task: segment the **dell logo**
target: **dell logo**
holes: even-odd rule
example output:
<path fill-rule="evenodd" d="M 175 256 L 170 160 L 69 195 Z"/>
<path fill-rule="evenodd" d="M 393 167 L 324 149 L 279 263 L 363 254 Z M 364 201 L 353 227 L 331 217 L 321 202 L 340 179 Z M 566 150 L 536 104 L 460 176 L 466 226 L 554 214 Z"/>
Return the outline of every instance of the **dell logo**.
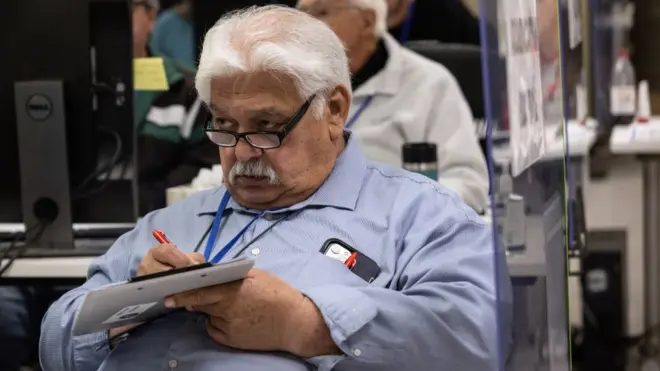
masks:
<path fill-rule="evenodd" d="M 49 111 L 50 109 L 49 105 L 48 104 L 40 103 L 33 103 L 28 105 L 28 109 L 31 111 L 35 110 L 38 111 Z"/>
<path fill-rule="evenodd" d="M 26 104 L 26 112 L 29 117 L 36 121 L 44 121 L 51 115 L 52 111 L 52 105 L 49 99 L 44 96 L 39 94 L 35 94 L 29 98 Z"/>

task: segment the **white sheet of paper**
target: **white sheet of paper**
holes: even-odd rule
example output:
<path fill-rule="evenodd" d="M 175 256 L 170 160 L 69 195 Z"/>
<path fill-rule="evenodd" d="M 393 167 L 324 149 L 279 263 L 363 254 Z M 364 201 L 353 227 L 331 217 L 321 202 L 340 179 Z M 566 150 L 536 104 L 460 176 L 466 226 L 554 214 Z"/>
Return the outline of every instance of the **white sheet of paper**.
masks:
<path fill-rule="evenodd" d="M 539 159 L 545 154 L 545 144 L 543 108 L 543 93 L 541 75 L 540 57 L 538 47 L 539 40 L 535 1 L 521 0 L 501 0 L 505 3 L 503 15 L 506 19 L 507 31 L 507 86 L 510 137 L 510 143 L 512 155 L 511 170 L 513 176 L 517 176 Z"/>
<path fill-rule="evenodd" d="M 582 7 L 581 0 L 568 0 L 568 18 L 569 40 L 569 45 L 570 49 L 576 48 L 582 41 Z"/>

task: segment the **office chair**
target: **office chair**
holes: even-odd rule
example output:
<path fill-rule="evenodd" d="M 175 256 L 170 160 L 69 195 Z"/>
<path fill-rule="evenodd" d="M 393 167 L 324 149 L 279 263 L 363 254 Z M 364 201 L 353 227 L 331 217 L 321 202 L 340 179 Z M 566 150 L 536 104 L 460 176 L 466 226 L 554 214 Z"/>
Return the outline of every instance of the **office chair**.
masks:
<path fill-rule="evenodd" d="M 413 41 L 406 44 L 409 49 L 425 57 L 441 64 L 449 70 L 455 77 L 472 111 L 476 123 L 483 123 L 485 118 L 482 60 L 482 52 L 480 46 L 457 44 L 447 44 L 432 40 L 427 41 Z M 502 94 L 491 94 L 493 116 L 499 118 L 502 105 Z M 491 73 L 489 84 L 504 88 L 504 82 L 499 80 L 503 75 Z M 487 156 L 485 136 L 485 126 L 483 131 L 479 128 L 474 128 L 479 132 L 480 143 L 483 153 Z M 499 58 L 496 54 L 489 62 L 499 63 Z M 496 91 L 491 88 L 491 92 Z"/>
<path fill-rule="evenodd" d="M 482 58 L 480 46 L 457 44 L 446 44 L 435 41 L 414 41 L 406 44 L 406 47 L 423 56 L 441 64 L 449 70 L 457 80 L 469 104 L 475 119 L 481 119 L 485 118 L 484 105 L 483 76 L 481 62 Z"/>

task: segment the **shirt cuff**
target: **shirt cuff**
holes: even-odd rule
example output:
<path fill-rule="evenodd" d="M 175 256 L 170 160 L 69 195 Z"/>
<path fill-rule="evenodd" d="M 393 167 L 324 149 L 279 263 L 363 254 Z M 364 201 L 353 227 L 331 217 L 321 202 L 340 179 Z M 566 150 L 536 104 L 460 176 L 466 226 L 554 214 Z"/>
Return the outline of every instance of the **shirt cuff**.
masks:
<path fill-rule="evenodd" d="M 72 337 L 73 347 L 73 355 L 76 369 L 92 369 L 97 368 L 101 363 L 110 353 L 108 333 L 107 330 L 95 333 L 82 335 Z M 85 294 L 74 300 L 80 301 L 72 323 L 72 330 L 80 313 L 86 294 Z"/>
<path fill-rule="evenodd" d="M 303 294 L 309 298 L 318 308 L 322 315 L 334 342 L 345 355 L 341 356 L 326 356 L 310 358 L 308 361 L 318 366 L 320 370 L 330 370 L 340 361 L 349 357 L 360 358 L 363 354 L 361 342 L 358 338 L 350 342 L 350 338 L 363 328 L 376 317 L 378 311 L 374 301 L 368 296 L 355 288 L 335 285 L 329 285 L 304 290 Z M 362 344 L 367 348 L 372 348 L 367 344 Z"/>
<path fill-rule="evenodd" d="M 74 347 L 73 350 L 74 363 L 77 370 L 86 370 L 97 369 L 110 352 L 108 345 L 108 339 L 106 331 L 92 334 L 77 336 L 73 338 Z"/>

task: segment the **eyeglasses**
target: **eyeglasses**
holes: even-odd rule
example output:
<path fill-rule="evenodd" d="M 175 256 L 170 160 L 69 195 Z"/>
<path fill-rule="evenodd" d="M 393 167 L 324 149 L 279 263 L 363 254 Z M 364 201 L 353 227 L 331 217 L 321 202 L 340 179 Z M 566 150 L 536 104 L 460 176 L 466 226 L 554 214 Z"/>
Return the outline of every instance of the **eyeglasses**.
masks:
<path fill-rule="evenodd" d="M 262 149 L 272 149 L 280 147 L 285 138 L 297 125 L 306 113 L 316 95 L 315 93 L 307 100 L 281 130 L 275 132 L 271 131 L 264 131 L 237 133 L 237 132 L 215 129 L 213 120 L 210 120 L 205 128 L 205 132 L 212 142 L 221 147 L 235 147 L 240 139 L 243 138 L 250 145 L 255 148 Z"/>

